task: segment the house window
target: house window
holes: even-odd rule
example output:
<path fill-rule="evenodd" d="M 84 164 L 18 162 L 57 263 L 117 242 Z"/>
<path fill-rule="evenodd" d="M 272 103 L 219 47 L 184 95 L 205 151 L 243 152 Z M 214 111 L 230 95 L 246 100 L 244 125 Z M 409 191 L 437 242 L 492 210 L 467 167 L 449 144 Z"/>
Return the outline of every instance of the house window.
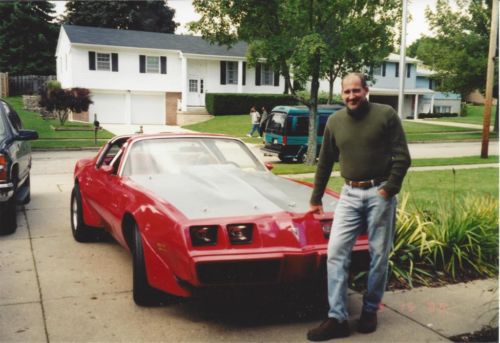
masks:
<path fill-rule="evenodd" d="M 261 68 L 261 84 L 264 85 L 273 85 L 274 83 L 274 73 L 271 66 L 266 64 L 263 64 Z"/>
<path fill-rule="evenodd" d="M 238 84 L 238 63 L 236 62 L 227 62 L 226 72 L 226 76 L 227 84 Z"/>
<path fill-rule="evenodd" d="M 106 71 L 110 71 L 111 69 L 111 58 L 110 54 L 97 53 L 96 55 L 97 65 L 97 70 Z"/>
<path fill-rule="evenodd" d="M 450 113 L 451 111 L 451 106 L 434 106 L 434 113 Z"/>
<path fill-rule="evenodd" d="M 160 66 L 159 57 L 157 56 L 146 56 L 146 73 L 160 73 Z"/>
<path fill-rule="evenodd" d="M 189 80 L 189 92 L 196 92 L 194 93 L 198 92 L 198 80 Z"/>
<path fill-rule="evenodd" d="M 382 65 L 375 65 L 373 68 L 373 75 L 376 76 L 381 76 L 382 74 Z"/>

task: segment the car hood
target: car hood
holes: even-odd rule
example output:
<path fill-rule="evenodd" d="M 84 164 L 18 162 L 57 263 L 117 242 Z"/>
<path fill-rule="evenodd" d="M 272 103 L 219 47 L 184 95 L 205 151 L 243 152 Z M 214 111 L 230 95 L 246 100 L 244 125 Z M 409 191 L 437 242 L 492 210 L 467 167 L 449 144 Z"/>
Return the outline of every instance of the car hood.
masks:
<path fill-rule="evenodd" d="M 210 165 L 208 166 L 196 166 L 181 170 L 179 173 L 169 173 L 153 175 L 139 175 L 130 177 L 133 181 L 174 206 L 191 220 L 208 218 L 259 215 L 281 212 L 304 213 L 309 209 L 309 204 L 312 188 L 277 176 L 267 171 L 246 171 L 231 165 Z M 326 194 L 323 199 L 324 210 L 328 212 L 333 211 L 336 206 L 337 200 L 333 196 Z"/>

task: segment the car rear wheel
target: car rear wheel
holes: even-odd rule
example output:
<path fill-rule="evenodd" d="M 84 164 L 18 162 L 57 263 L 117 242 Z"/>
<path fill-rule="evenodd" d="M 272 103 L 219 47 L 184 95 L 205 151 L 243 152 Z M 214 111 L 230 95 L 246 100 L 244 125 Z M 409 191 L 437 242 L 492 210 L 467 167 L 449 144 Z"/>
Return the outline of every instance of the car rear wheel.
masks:
<path fill-rule="evenodd" d="M 14 196 L 5 203 L 0 206 L 0 235 L 6 235 L 11 234 L 15 232 L 17 227 L 17 219 L 16 206 Z"/>
<path fill-rule="evenodd" d="M 81 195 L 78 184 L 75 184 L 71 196 L 70 213 L 72 233 L 75 240 L 79 242 L 94 242 L 99 240 L 103 238 L 103 233 L 102 229 L 90 227 L 84 224 L 83 217 Z"/>
<path fill-rule="evenodd" d="M 144 254 L 142 239 L 138 226 L 134 223 L 133 234 L 133 244 L 132 248 L 133 262 L 133 298 L 135 303 L 140 306 L 158 306 L 167 295 L 164 293 L 150 286 L 147 279 L 147 275 Z"/>

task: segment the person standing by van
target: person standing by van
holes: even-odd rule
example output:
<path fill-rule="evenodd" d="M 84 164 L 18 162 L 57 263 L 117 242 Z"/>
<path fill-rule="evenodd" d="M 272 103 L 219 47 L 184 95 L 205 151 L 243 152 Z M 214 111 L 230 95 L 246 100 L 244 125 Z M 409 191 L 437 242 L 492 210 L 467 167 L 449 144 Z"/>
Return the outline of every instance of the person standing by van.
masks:
<path fill-rule="evenodd" d="M 269 116 L 269 115 L 265 106 L 263 106 L 261 110 L 261 116 L 259 126 L 259 135 L 262 137 L 267 125 L 267 120 Z"/>
<path fill-rule="evenodd" d="M 387 280 L 389 255 L 392 246 L 395 228 L 396 195 L 400 190 L 403 179 L 411 163 L 410 155 L 401 122 L 395 110 L 390 106 L 368 102 L 367 95 L 369 90 L 364 75 L 357 73 L 350 73 L 342 79 L 342 98 L 346 106 L 328 119 L 326 126 L 315 177 L 314 187 L 310 201 L 310 212 L 323 214 L 322 199 L 336 158 L 340 157 L 341 176 L 345 178 L 330 235 L 327 256 L 327 274 L 329 310 L 327 319 L 317 327 L 307 332 L 307 339 L 314 341 L 319 341 L 350 336 L 347 307 L 347 293 L 348 273 L 351 251 L 358 235 L 366 222 L 371 260 L 368 273 L 367 290 L 364 295 L 362 312 L 357 324 L 357 332 L 368 333 L 375 331 L 377 327 L 377 312 L 385 290 Z"/>
<path fill-rule="evenodd" d="M 252 106 L 250 111 L 251 123 L 252 124 L 251 129 L 247 135 L 248 137 L 252 137 L 254 132 L 258 131 L 259 130 L 260 114 L 256 109 L 255 106 Z"/>

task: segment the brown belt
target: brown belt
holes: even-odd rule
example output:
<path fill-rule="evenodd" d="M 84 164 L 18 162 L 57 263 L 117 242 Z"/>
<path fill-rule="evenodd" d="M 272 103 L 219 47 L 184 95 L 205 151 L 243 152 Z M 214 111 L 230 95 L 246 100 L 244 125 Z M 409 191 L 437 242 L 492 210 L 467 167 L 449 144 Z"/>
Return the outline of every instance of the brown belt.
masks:
<path fill-rule="evenodd" d="M 375 179 L 360 181 L 354 181 L 346 179 L 345 178 L 345 183 L 350 186 L 352 187 L 359 188 L 367 188 L 374 187 L 379 185 L 383 182 L 387 180 L 388 179 Z"/>

